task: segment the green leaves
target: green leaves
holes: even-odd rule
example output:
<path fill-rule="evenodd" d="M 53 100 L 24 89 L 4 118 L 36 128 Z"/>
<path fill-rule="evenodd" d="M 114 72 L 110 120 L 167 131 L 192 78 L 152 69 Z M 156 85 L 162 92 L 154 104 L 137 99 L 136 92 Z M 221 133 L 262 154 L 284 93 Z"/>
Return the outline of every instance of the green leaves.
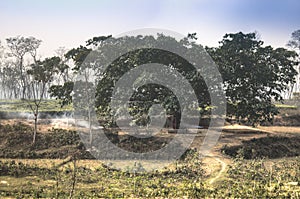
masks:
<path fill-rule="evenodd" d="M 300 47 L 300 30 L 297 30 L 293 32 L 291 38 L 292 39 L 288 42 L 288 46 L 289 46 L 293 48 L 299 49 Z"/>
<path fill-rule="evenodd" d="M 29 53 L 34 56 L 36 55 L 36 51 L 37 49 L 40 45 L 42 41 L 33 37 L 26 37 L 17 36 L 17 37 L 6 38 L 7 45 L 11 51 L 12 54 L 18 58 L 23 58 L 23 56 L 27 53 Z"/>
<path fill-rule="evenodd" d="M 274 49 L 270 46 L 263 47 L 263 42 L 257 39 L 255 33 L 244 34 L 240 32 L 235 34 L 226 34 L 220 43 L 220 47 L 207 49 L 218 65 L 223 78 L 228 102 L 231 106 L 228 110 L 227 114 L 241 120 L 242 118 L 253 125 L 266 121 L 270 121 L 274 115 L 279 111 L 272 105 L 272 100 L 282 101 L 283 99 L 281 94 L 288 89 L 289 85 L 295 81 L 295 76 L 297 73 L 294 68 L 298 63 L 295 60 L 297 55 L 294 51 L 289 51 L 283 48 Z"/>
<path fill-rule="evenodd" d="M 43 82 L 47 83 L 51 81 L 53 78 L 54 73 L 57 72 L 57 69 L 60 64 L 61 61 L 59 57 L 54 57 L 50 58 L 47 58 L 43 61 L 37 61 L 37 63 L 36 64 L 32 64 L 30 69 L 28 71 L 27 69 L 27 74 L 31 75 L 35 81 L 39 82 Z"/>
<path fill-rule="evenodd" d="M 234 33 L 226 34 L 220 42 L 220 46 L 216 48 L 205 48 L 219 66 L 219 70 L 222 75 L 227 100 L 228 108 L 227 115 L 235 117 L 238 120 L 244 120 L 253 125 L 266 121 L 271 121 L 274 115 L 278 113 L 277 109 L 272 103 L 272 101 L 283 101 L 282 93 L 288 89 L 295 81 L 295 76 L 298 74 L 294 68 L 298 63 L 296 60 L 297 56 L 296 52 L 281 48 L 274 49 L 272 46 L 263 46 L 264 42 L 258 39 L 256 33 L 251 33 L 245 34 L 240 32 Z M 190 64 L 180 58 L 158 50 L 151 50 L 151 43 L 167 43 L 171 46 L 181 44 L 200 56 L 202 52 L 199 45 L 192 41 L 196 39 L 196 34 L 192 33 L 182 40 L 178 42 L 173 38 L 161 35 L 156 38 L 149 36 L 125 37 L 121 39 L 108 36 L 95 37 L 87 41 L 87 45 L 71 50 L 65 55 L 67 59 L 72 59 L 75 64 L 74 71 L 78 71 L 83 68 L 82 64 L 94 47 L 108 45 L 103 50 L 101 56 L 97 59 L 97 63 L 92 63 L 101 70 L 109 57 L 108 55 L 119 53 L 120 49 L 126 49 L 130 47 L 125 45 L 129 41 L 134 41 L 142 43 L 147 48 L 141 49 L 122 55 L 111 63 L 109 68 L 103 74 L 100 78 L 96 94 L 96 105 L 103 112 L 107 112 L 112 90 L 117 80 L 125 73 L 136 66 L 149 63 L 161 63 L 169 66 L 186 77 L 192 86 L 199 100 L 199 106 L 203 108 L 210 105 L 210 98 L 207 87 L 201 76 L 197 71 L 193 71 Z M 63 104 L 71 103 L 71 83 L 67 83 L 62 86 L 52 86 L 50 90 L 51 95 L 63 100 Z M 295 33 L 293 39 L 297 39 L 299 35 Z M 210 79 L 214 79 L 214 75 L 209 73 Z M 146 94 L 139 93 L 141 99 L 141 95 L 147 98 Z M 60 66 L 58 70 L 64 70 L 64 66 Z M 177 102 L 172 100 L 170 106 Z"/>
<path fill-rule="evenodd" d="M 66 53 L 66 58 L 71 59 L 74 61 L 75 65 L 74 71 L 75 70 L 77 70 L 78 71 L 81 65 L 84 61 L 87 56 L 91 51 L 92 50 L 88 48 L 83 46 L 81 46 L 79 47 L 75 49 L 75 48 Z"/>
<path fill-rule="evenodd" d="M 72 103 L 72 98 L 71 94 L 73 90 L 74 84 L 74 82 L 67 82 L 63 84 L 65 85 L 52 85 L 49 90 L 51 97 L 55 97 L 60 100 L 61 107 Z"/>

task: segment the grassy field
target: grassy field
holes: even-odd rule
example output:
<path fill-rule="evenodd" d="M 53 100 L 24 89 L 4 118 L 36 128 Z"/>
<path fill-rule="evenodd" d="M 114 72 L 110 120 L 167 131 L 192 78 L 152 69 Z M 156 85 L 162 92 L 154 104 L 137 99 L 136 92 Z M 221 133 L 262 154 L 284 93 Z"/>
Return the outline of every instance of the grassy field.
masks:
<path fill-rule="evenodd" d="M 37 142 L 33 147 L 31 143 L 32 127 L 19 123 L 13 125 L 0 125 L 0 151 L 0 198 L 67 198 L 71 196 L 75 198 L 173 198 L 278 198 L 299 198 L 300 188 L 300 159 L 295 152 L 289 159 L 282 152 L 280 158 L 254 158 L 250 156 L 247 142 L 238 143 L 240 139 L 245 140 L 249 138 L 251 143 L 255 140 L 255 149 L 259 150 L 264 145 L 259 145 L 261 139 L 274 136 L 261 133 L 262 138 L 252 138 L 259 134 L 255 129 L 252 134 L 242 131 L 224 132 L 219 145 L 223 146 L 227 139 L 241 147 L 236 150 L 232 156 L 222 154 L 220 149 L 216 149 L 212 156 L 201 158 L 197 150 L 197 142 L 193 145 L 195 149 L 189 149 L 182 158 L 164 169 L 147 173 L 140 173 L 144 167 L 140 164 L 134 164 L 125 171 L 120 171 L 109 168 L 97 160 L 85 159 L 90 157 L 81 144 L 76 132 L 59 129 L 54 129 L 48 132 L 38 133 Z M 272 154 L 276 148 L 276 144 L 265 150 Z M 300 143 L 293 148 L 289 147 L 290 152 L 299 149 Z M 275 137 L 287 134 L 276 133 Z M 293 136 L 299 132 L 292 132 Z"/>
<path fill-rule="evenodd" d="M 0 99 L 0 110 L 3 111 L 18 111 L 22 112 L 22 111 L 26 112 L 31 111 L 29 107 L 29 103 L 32 103 L 27 101 L 21 100 L 6 100 Z M 41 111 L 68 111 L 73 110 L 72 105 L 67 105 L 62 108 L 61 107 L 58 100 L 51 99 L 49 100 L 43 100 L 41 104 Z M 276 107 L 280 109 L 295 109 L 299 108 L 295 105 L 281 104 L 275 104 Z"/>
<path fill-rule="evenodd" d="M 149 197 L 172 198 L 224 198 L 228 197 L 243 198 L 298 198 L 300 191 L 299 181 L 300 175 L 300 170 L 295 168 L 300 168 L 300 158 L 283 159 L 274 161 L 263 159 L 245 160 L 240 157 L 233 160 L 224 173 L 214 183 L 210 183 L 210 176 L 206 176 L 206 172 L 202 169 L 203 163 L 199 160 L 196 152 L 191 151 L 186 158 L 178 161 L 165 170 L 149 173 L 129 173 L 110 169 L 102 165 L 100 161 L 92 160 L 80 160 L 76 162 L 73 161 L 58 168 L 55 166 L 64 160 L 12 160 L 6 159 L 0 161 L 1 176 L 0 177 L 0 194 L 1 198 L 9 197 L 26 198 L 65 198 L 71 195 L 75 198 L 145 198 Z"/>
<path fill-rule="evenodd" d="M 31 110 L 29 104 L 33 104 L 33 102 L 26 101 L 22 100 L 0 100 L 0 111 L 3 112 L 31 112 Z M 40 107 L 40 111 L 43 112 L 51 111 L 52 112 L 67 111 L 71 111 L 73 110 L 72 105 L 68 105 L 63 107 L 63 109 L 57 100 L 43 100 L 41 103 Z"/>
<path fill-rule="evenodd" d="M 50 127 L 38 132 L 35 145 L 31 144 L 33 128 L 32 123 L 22 120 L 0 120 L 0 198 L 300 198 L 300 131 L 298 119 L 299 110 L 292 108 L 283 108 L 283 113 L 278 116 L 278 123 L 295 125 L 293 127 L 279 126 L 263 126 L 256 128 L 234 125 L 229 125 L 224 128 L 219 141 L 209 156 L 201 158 L 198 150 L 203 140 L 203 136 L 198 135 L 188 151 L 178 160 L 162 170 L 143 173 L 145 165 L 132 162 L 132 166 L 127 168 L 127 171 L 120 171 L 106 166 L 99 160 L 95 160 L 86 150 L 76 132 L 72 130 L 50 128 L 51 124 L 42 124 Z M 6 107 L 6 111 L 26 111 L 23 102 L 17 101 L 7 102 L 0 101 L 1 111 Z M 43 110 L 61 110 L 58 103 L 52 100 L 45 102 Z M 125 147 L 131 147 L 125 138 L 118 146 Z M 163 145 L 164 141 L 160 136 L 158 144 Z M 140 143 L 143 148 L 150 143 Z M 70 106 L 67 110 L 72 110 Z"/>

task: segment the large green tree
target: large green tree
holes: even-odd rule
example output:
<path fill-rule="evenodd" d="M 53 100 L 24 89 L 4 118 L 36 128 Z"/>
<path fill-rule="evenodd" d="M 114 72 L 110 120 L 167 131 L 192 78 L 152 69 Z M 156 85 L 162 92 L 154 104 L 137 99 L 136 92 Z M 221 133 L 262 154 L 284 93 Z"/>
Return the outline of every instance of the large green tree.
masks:
<path fill-rule="evenodd" d="M 271 121 L 273 117 L 278 111 L 272 102 L 272 100 L 283 102 L 282 93 L 289 88 L 290 84 L 295 82 L 295 76 L 297 73 L 293 67 L 297 64 L 296 59 L 297 55 L 296 52 L 287 50 L 283 48 L 279 48 L 275 49 L 270 46 L 263 46 L 263 41 L 257 39 L 257 35 L 254 33 L 245 34 L 241 32 L 233 34 L 226 34 L 221 42 L 219 47 L 207 49 L 215 61 L 218 65 L 223 78 L 228 104 L 227 114 L 234 117 L 239 120 L 245 120 L 253 125 L 266 121 Z"/>
<path fill-rule="evenodd" d="M 296 72 L 293 67 L 298 63 L 295 60 L 297 54 L 293 51 L 289 51 L 283 48 L 279 48 L 275 49 L 270 46 L 263 46 L 263 42 L 258 40 L 255 33 L 244 34 L 240 32 L 235 34 L 226 34 L 221 42 L 219 47 L 215 48 L 207 48 L 207 50 L 217 64 L 222 75 L 224 87 L 226 91 L 226 95 L 228 108 L 227 115 L 237 118 L 239 120 L 244 120 L 253 125 L 266 121 L 271 121 L 273 117 L 278 111 L 271 101 L 283 101 L 282 94 L 295 79 Z M 201 46 L 190 40 L 196 39 L 195 34 L 191 34 L 186 38 L 178 42 L 173 38 L 158 34 L 157 38 L 150 36 L 127 37 L 120 39 L 108 37 L 95 37 L 87 42 L 87 45 L 69 51 L 66 56 L 74 61 L 75 65 L 74 70 L 79 70 L 82 66 L 82 64 L 94 47 L 105 45 L 105 40 L 109 38 L 109 47 L 103 50 L 96 66 L 99 66 L 106 61 L 108 55 L 117 54 L 119 50 L 127 49 L 126 42 L 135 40 L 149 47 L 126 53 L 114 60 L 100 78 L 96 94 L 96 105 L 100 115 L 107 116 L 110 111 L 109 105 L 115 84 L 122 75 L 138 65 L 150 63 L 160 63 L 168 66 L 172 69 L 176 70 L 187 79 L 192 86 L 199 100 L 199 106 L 201 110 L 210 110 L 206 108 L 211 107 L 210 96 L 206 85 L 202 78 L 187 61 L 176 55 L 156 49 L 151 49 L 151 43 L 165 42 L 169 45 L 181 45 L 188 48 L 197 55 L 201 54 Z M 142 115 L 149 110 L 149 107 L 157 102 L 162 103 L 169 113 L 180 117 L 178 102 L 169 90 L 158 85 L 148 84 L 137 90 L 131 98 L 131 108 L 136 107 L 130 111 L 135 116 Z M 73 86 L 73 82 L 69 82 L 64 85 L 56 87 L 52 87 L 52 95 L 62 99 L 64 103 L 69 103 L 72 99 L 70 94 Z M 214 75 L 209 73 L 211 79 L 214 79 Z M 139 103 L 144 100 L 149 101 L 145 103 Z M 166 95 L 169 95 L 164 99 L 162 97 Z"/>
<path fill-rule="evenodd" d="M 95 65 L 100 68 L 104 66 L 105 61 L 114 54 L 117 54 L 121 51 L 131 47 L 136 41 L 147 48 L 140 49 L 126 53 L 120 56 L 110 64 L 106 71 L 104 71 L 99 81 L 96 94 L 96 105 L 99 115 L 105 117 L 109 117 L 110 111 L 109 105 L 116 82 L 127 72 L 139 65 L 153 63 L 159 63 L 169 67 L 173 70 L 177 71 L 187 79 L 193 88 L 199 100 L 199 106 L 204 107 L 210 105 L 210 96 L 206 85 L 202 77 L 188 61 L 177 55 L 166 51 L 152 48 L 153 44 L 163 43 L 170 46 L 182 46 L 183 54 L 188 46 L 193 46 L 194 51 L 202 52 L 200 46 L 190 41 L 186 38 L 178 42 L 174 38 L 165 36 L 161 34 L 156 37 L 150 36 L 144 36 L 117 38 L 105 37 L 95 37 L 87 42 L 87 45 L 69 51 L 66 56 L 74 61 L 75 65 L 74 70 L 83 70 L 83 62 L 91 51 L 94 46 L 98 47 L 102 45 L 101 53 L 97 56 L 103 58 Z M 178 101 L 171 91 L 158 85 L 152 84 L 148 84 L 136 91 L 130 100 L 131 114 L 136 118 L 138 123 L 144 123 L 139 117 L 145 115 L 153 104 L 163 104 L 168 114 L 180 117 L 180 108 L 178 105 Z M 71 102 L 71 95 L 64 92 L 74 85 L 68 82 L 67 84 L 59 86 L 53 86 L 51 90 L 53 96 L 62 99 L 64 104 Z M 103 41 L 109 38 L 108 44 Z M 190 39 L 193 39 L 191 34 Z M 145 73 L 144 76 L 149 75 Z M 142 81 L 141 79 L 136 81 Z"/>

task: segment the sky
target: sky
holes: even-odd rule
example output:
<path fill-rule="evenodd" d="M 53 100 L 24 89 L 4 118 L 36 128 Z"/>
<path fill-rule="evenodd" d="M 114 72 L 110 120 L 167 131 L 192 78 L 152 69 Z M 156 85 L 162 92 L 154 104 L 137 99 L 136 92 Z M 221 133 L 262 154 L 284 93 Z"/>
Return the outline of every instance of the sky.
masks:
<path fill-rule="evenodd" d="M 300 29 L 300 0 L 0 0 L 0 39 L 3 43 L 6 38 L 13 37 L 18 35 L 25 36 L 33 36 L 43 41 L 39 50 L 40 56 L 50 56 L 54 54 L 54 51 L 60 47 L 65 47 L 69 49 L 85 44 L 85 41 L 95 36 L 108 35 L 118 35 L 125 32 L 137 29 L 148 28 L 152 28 L 167 29 L 185 35 L 196 32 L 198 37 L 197 42 L 205 46 L 218 46 L 218 43 L 226 33 L 235 33 L 241 31 L 246 33 L 257 31 L 266 45 L 271 45 L 275 47 L 285 47 L 293 31 Z"/>

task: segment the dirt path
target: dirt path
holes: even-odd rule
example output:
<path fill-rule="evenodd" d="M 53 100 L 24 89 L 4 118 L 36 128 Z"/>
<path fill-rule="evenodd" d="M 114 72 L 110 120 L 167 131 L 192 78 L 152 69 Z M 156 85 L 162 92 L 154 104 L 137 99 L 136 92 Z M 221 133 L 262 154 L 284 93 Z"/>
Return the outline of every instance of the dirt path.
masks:
<path fill-rule="evenodd" d="M 249 140 L 255 138 L 265 137 L 269 135 L 283 135 L 288 133 L 295 134 L 300 134 L 300 127 L 282 127 L 276 126 L 268 127 L 260 126 L 256 128 L 240 125 L 230 125 L 223 127 L 223 131 L 217 144 L 214 149 L 204 160 L 206 167 L 205 169 L 208 174 L 207 182 L 212 185 L 219 181 L 219 179 L 224 176 L 231 161 L 220 153 L 220 148 L 224 145 L 235 145 L 239 144 L 243 141 Z"/>
<path fill-rule="evenodd" d="M 227 163 L 226 163 L 218 157 L 211 157 L 215 160 L 220 164 L 221 168 L 216 174 L 215 177 L 213 177 L 209 179 L 209 183 L 210 185 L 214 184 L 214 182 L 220 178 L 226 171 Z"/>

